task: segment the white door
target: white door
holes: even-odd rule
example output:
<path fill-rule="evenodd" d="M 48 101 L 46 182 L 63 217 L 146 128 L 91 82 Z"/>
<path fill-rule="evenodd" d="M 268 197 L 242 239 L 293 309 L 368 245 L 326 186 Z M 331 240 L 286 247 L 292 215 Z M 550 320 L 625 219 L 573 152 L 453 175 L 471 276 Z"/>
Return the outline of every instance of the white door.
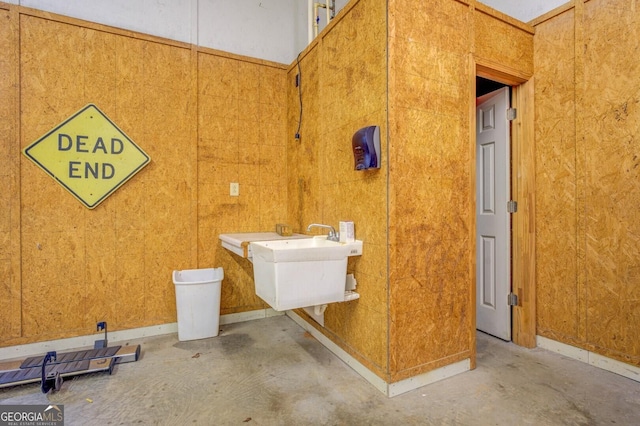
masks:
<path fill-rule="evenodd" d="M 505 340 L 511 340 L 511 308 L 508 304 L 508 295 L 511 289 L 510 258 L 510 215 L 506 207 L 510 197 L 510 132 L 507 111 L 509 104 L 509 88 L 505 87 L 477 99 L 476 106 L 477 121 L 476 138 L 476 216 L 477 224 L 476 243 L 477 329 Z"/>

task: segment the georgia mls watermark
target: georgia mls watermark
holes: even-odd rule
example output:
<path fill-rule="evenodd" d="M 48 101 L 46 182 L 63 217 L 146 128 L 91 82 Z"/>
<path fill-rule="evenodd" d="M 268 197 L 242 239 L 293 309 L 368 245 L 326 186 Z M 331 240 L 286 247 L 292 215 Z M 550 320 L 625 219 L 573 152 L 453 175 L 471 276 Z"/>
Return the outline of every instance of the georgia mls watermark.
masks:
<path fill-rule="evenodd" d="M 64 405 L 0 405 L 0 426 L 64 426 Z"/>

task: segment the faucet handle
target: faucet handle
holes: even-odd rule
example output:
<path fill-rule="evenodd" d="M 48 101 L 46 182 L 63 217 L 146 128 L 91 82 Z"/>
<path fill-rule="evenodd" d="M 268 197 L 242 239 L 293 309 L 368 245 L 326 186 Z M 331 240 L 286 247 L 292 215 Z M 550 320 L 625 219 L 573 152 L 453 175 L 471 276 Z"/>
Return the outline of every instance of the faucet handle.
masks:
<path fill-rule="evenodd" d="M 310 231 L 312 227 L 317 227 L 329 229 L 327 239 L 331 241 L 339 241 L 339 233 L 337 233 L 334 227 L 330 225 L 312 223 L 307 227 L 307 231 Z"/>

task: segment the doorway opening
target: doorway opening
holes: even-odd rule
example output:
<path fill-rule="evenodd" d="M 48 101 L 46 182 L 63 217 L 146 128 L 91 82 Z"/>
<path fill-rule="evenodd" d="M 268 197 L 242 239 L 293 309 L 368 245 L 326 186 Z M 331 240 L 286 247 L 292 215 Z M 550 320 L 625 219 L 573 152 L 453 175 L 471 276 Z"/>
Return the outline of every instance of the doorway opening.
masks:
<path fill-rule="evenodd" d="M 483 77 L 477 76 L 476 79 L 476 99 L 480 97 L 496 90 L 500 89 L 504 87 L 511 87 L 506 84 L 494 81 Z"/>
<path fill-rule="evenodd" d="M 523 75 L 505 68 L 497 69 L 492 65 L 479 63 L 476 58 L 475 63 L 476 72 L 472 84 L 474 94 L 471 115 L 474 129 L 478 129 L 478 119 L 476 112 L 476 100 L 498 89 L 508 87 L 511 107 L 516 110 L 516 117 L 510 124 L 511 149 L 508 164 L 510 168 L 510 196 L 506 199 L 515 201 L 518 207 L 509 206 L 517 210 L 510 215 L 510 249 L 506 256 L 510 258 L 510 279 L 511 341 L 518 345 L 530 348 L 536 347 L 535 288 L 535 146 L 533 118 L 534 80 L 532 76 Z M 475 182 L 472 196 L 475 216 L 479 202 L 476 191 L 478 183 L 477 169 L 478 165 L 477 139 L 475 130 L 471 134 L 474 159 L 472 163 Z M 471 290 L 474 312 L 474 322 L 471 332 L 475 337 L 478 305 L 477 265 L 480 261 L 477 257 L 472 272 L 474 277 Z M 507 303 L 507 295 L 496 295 L 496 301 Z M 476 220 L 475 231 L 478 236 L 478 224 Z M 477 240 L 472 244 L 477 250 Z M 499 207 L 506 209 L 507 205 Z"/>
<path fill-rule="evenodd" d="M 477 77 L 476 82 L 476 105 L 475 109 L 476 121 L 476 255 L 476 329 L 506 341 L 511 341 L 512 328 L 509 298 L 511 291 L 511 218 L 508 208 L 511 198 L 511 123 L 508 115 L 511 105 L 511 96 L 510 87 L 504 84 Z"/>

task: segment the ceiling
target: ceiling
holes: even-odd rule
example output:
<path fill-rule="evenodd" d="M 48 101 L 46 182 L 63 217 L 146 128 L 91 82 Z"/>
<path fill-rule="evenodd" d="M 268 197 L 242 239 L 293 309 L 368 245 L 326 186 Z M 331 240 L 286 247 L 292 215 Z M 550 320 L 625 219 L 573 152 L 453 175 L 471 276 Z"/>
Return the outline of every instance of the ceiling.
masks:
<path fill-rule="evenodd" d="M 512 17 L 524 22 L 528 22 L 549 11 L 568 2 L 568 0 L 478 0 L 478 1 Z"/>

